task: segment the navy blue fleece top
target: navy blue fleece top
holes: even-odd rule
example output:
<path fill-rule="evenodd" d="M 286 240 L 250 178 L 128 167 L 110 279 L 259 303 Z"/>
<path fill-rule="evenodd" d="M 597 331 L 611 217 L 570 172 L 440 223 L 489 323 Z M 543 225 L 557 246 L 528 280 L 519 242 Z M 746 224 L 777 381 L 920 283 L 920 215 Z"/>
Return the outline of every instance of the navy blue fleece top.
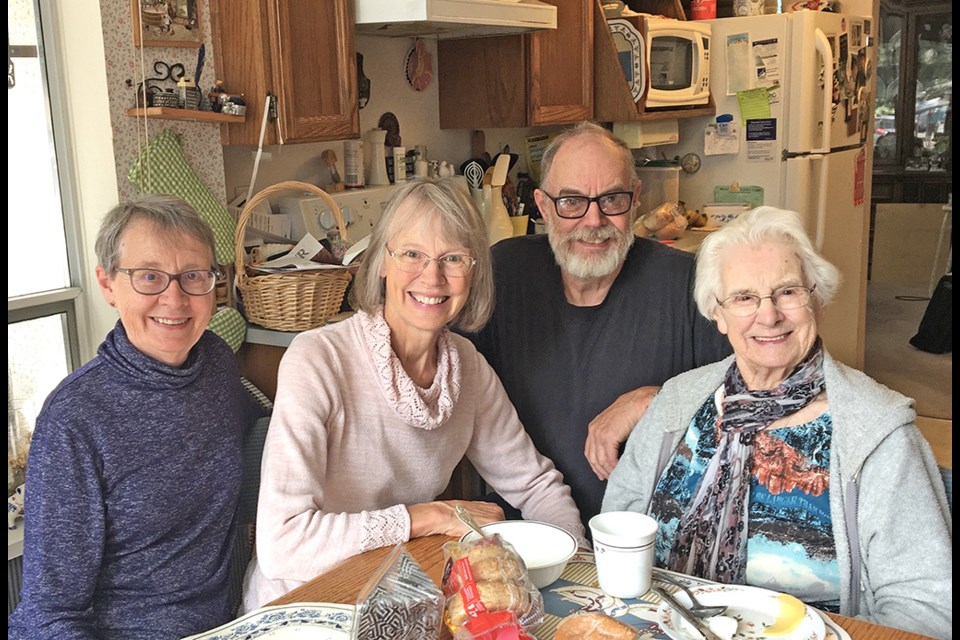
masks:
<path fill-rule="evenodd" d="M 67 377 L 48 397 L 37 420 L 29 454 L 25 496 L 25 543 L 22 600 L 9 619 L 9 638 L 49 639 L 100 638 L 174 639 L 209 629 L 228 621 L 227 586 L 234 518 L 240 489 L 243 432 L 248 419 L 249 401 L 241 384 L 235 357 L 226 342 L 207 330 L 180 369 L 167 366 L 134 349 L 119 321 L 90 362 Z"/>

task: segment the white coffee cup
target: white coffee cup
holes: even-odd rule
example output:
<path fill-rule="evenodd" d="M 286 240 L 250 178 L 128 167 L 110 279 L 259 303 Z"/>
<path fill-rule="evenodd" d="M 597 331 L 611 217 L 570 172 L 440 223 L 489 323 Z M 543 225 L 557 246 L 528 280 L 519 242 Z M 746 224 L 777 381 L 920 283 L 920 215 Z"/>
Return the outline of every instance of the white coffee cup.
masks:
<path fill-rule="evenodd" d="M 590 519 L 589 525 L 593 539 L 594 553 L 600 587 L 608 595 L 619 598 L 635 598 L 647 592 L 650 588 L 654 553 L 654 546 L 657 530 L 657 521 L 643 513 L 626 511 L 611 511 L 599 514 Z"/>

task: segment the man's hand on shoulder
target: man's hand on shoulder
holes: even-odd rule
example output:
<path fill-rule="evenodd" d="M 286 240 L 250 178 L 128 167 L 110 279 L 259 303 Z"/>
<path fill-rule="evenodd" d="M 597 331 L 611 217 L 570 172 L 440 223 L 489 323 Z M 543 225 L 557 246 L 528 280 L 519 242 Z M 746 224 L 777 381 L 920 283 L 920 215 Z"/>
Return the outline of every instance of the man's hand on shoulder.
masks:
<path fill-rule="evenodd" d="M 588 426 L 588 435 L 586 440 L 584 453 L 594 472 L 601 480 L 606 480 L 618 462 L 619 447 L 627 438 L 659 390 L 657 386 L 646 386 L 624 393 L 608 407 L 593 419 Z"/>

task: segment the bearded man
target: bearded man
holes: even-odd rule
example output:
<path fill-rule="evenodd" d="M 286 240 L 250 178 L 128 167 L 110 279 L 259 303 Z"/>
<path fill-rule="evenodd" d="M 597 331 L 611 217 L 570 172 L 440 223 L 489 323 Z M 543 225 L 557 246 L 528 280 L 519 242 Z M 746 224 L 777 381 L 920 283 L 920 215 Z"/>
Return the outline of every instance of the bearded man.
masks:
<path fill-rule="evenodd" d="M 730 353 L 729 344 L 714 326 L 700 315 L 692 296 L 695 265 L 693 255 L 632 234 L 640 187 L 631 150 L 604 127 L 584 121 L 554 138 L 541 159 L 541 184 L 534 194 L 548 234 L 505 239 L 493 247 L 496 300 L 493 317 L 482 331 L 469 336 L 497 372 L 526 429 L 540 452 L 552 459 L 570 487 L 585 524 L 600 511 L 606 480 L 617 462 L 625 441 L 663 382 L 684 371 L 719 360 Z"/>

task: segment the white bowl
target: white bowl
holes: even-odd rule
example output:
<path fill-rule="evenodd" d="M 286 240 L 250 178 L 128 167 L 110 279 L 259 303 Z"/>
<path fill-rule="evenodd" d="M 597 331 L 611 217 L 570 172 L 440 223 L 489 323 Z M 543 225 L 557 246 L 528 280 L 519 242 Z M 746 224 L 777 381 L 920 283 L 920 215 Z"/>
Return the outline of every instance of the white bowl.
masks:
<path fill-rule="evenodd" d="M 525 563 L 531 580 L 536 588 L 541 589 L 555 582 L 561 575 L 567 563 L 577 550 L 577 542 L 575 536 L 560 528 L 544 522 L 520 520 L 512 520 L 491 523 L 481 527 L 485 534 L 497 533 L 516 550 Z M 479 536 L 474 532 L 469 532 L 460 538 L 461 542 L 474 541 Z"/>

